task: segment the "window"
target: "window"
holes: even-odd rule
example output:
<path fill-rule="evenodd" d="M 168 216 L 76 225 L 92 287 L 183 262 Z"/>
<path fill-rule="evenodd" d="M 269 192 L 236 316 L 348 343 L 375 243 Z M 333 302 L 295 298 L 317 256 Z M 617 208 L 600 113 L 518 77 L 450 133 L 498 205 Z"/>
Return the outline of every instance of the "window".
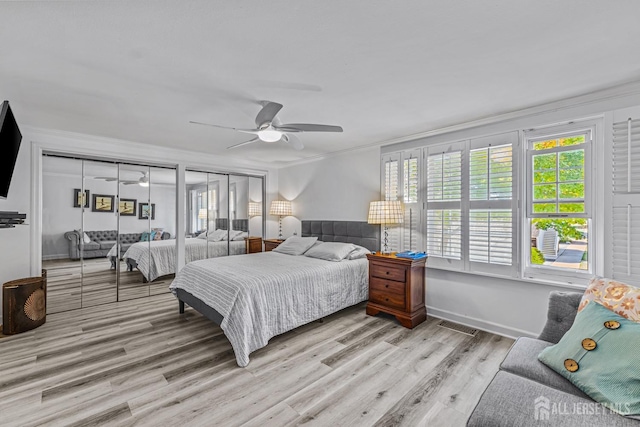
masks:
<path fill-rule="evenodd" d="M 601 119 L 576 121 L 566 125 L 534 130 L 518 131 L 445 143 L 432 144 L 409 151 L 383 154 L 383 191 L 387 199 L 405 201 L 405 221 L 396 233 L 397 248 L 428 251 L 429 267 L 508 277 L 525 277 L 579 283 L 598 270 L 591 249 L 595 243 L 593 210 L 592 206 L 595 172 L 592 168 L 592 151 L 596 150 L 593 140 Z M 640 266 L 630 264 L 640 256 L 640 238 L 635 238 L 640 224 L 640 120 L 614 124 L 613 169 L 614 192 L 613 223 L 614 236 L 613 259 L 615 277 L 627 278 L 640 275 Z M 626 170 L 638 166 L 636 174 Z"/>
<path fill-rule="evenodd" d="M 236 219 L 236 202 L 237 204 L 236 195 L 236 183 L 231 183 L 230 185 L 229 198 L 229 208 L 231 215 L 231 219 Z"/>
<path fill-rule="evenodd" d="M 469 174 L 469 255 L 470 269 L 491 272 L 498 272 L 514 265 L 515 242 L 513 184 L 514 184 L 513 141 L 505 144 L 494 144 L 491 139 L 472 140 L 472 146 L 480 146 L 470 149 Z M 512 268 L 510 273 L 515 274 L 516 270 Z"/>
<path fill-rule="evenodd" d="M 613 200 L 612 213 L 613 245 L 611 253 L 612 278 L 640 287 L 640 224 L 640 119 L 630 119 L 613 124 L 613 169 Z"/>
<path fill-rule="evenodd" d="M 401 245 L 400 250 L 406 250 L 421 251 L 422 241 L 421 224 L 422 210 L 419 196 L 420 192 L 420 163 L 421 149 L 411 151 L 402 153 L 402 178 L 403 190 L 402 197 L 404 204 L 404 220 L 402 227 Z"/>
<path fill-rule="evenodd" d="M 430 258 L 429 265 L 433 267 L 452 268 L 460 270 L 515 276 L 517 272 L 515 258 L 517 240 L 514 236 L 516 228 L 515 214 L 517 205 L 514 199 L 515 172 L 513 150 L 518 141 L 517 133 L 511 133 L 428 147 L 426 151 L 426 218 L 427 248 Z"/>
<path fill-rule="evenodd" d="M 589 238 L 591 234 L 591 149 L 594 127 L 588 124 L 579 124 L 526 132 L 527 160 L 528 165 L 527 182 L 527 222 L 531 237 L 526 256 L 526 275 L 531 277 L 549 275 L 580 276 L 580 272 L 591 273 L 592 267 L 589 255 Z"/>
<path fill-rule="evenodd" d="M 420 171 L 421 149 L 399 153 L 395 153 L 384 156 L 382 162 L 383 195 L 385 200 L 402 200 L 404 204 L 404 216 L 403 223 L 395 226 L 389 226 L 389 244 L 392 251 L 416 250 L 423 250 L 421 229 L 422 219 L 422 213 L 420 197 L 420 184 L 421 180 Z"/>
<path fill-rule="evenodd" d="M 460 266 L 462 257 L 462 219 L 461 215 L 462 203 L 462 145 L 448 145 L 450 146 L 428 148 L 426 156 L 426 220 L 427 250 L 429 256 L 448 260 L 446 264 Z M 436 266 L 440 264 L 439 260 L 435 260 Z"/>
<path fill-rule="evenodd" d="M 383 186 L 386 200 L 403 200 L 405 211 L 404 222 L 401 227 L 392 228 L 393 249 L 427 251 L 429 255 L 429 266 L 466 271 L 473 271 L 514 276 L 518 273 L 516 267 L 517 241 L 515 237 L 517 202 L 513 196 L 516 183 L 513 148 L 518 142 L 517 131 L 504 134 L 451 143 L 428 146 L 426 148 L 384 155 L 382 160 Z"/>

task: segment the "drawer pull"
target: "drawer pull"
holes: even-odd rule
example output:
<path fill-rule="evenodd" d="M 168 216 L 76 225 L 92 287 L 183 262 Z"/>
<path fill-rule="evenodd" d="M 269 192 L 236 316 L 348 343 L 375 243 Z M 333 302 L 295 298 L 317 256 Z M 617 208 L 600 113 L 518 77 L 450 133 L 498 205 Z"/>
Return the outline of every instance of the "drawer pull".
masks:
<path fill-rule="evenodd" d="M 385 301 L 387 302 L 390 300 L 387 298 L 385 298 Z"/>
<path fill-rule="evenodd" d="M 391 273 L 388 271 L 386 271 L 386 275 L 389 275 Z"/>
<path fill-rule="evenodd" d="M 389 288 L 389 285 L 387 284 L 386 283 L 385 288 Z"/>

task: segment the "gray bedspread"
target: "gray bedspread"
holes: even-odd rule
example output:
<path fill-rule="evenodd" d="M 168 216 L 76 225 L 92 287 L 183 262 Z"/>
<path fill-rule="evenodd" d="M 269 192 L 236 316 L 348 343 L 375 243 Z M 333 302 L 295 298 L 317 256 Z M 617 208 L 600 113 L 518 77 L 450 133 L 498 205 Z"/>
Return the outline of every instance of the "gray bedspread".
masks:
<path fill-rule="evenodd" d="M 224 318 L 220 326 L 233 347 L 238 365 L 243 367 L 248 365 L 250 353 L 267 345 L 270 338 L 368 299 L 368 263 L 366 259 L 337 262 L 331 262 L 303 256 L 294 256 L 271 252 L 253 254 L 202 260 L 187 264 L 177 275 L 170 287 L 175 294 L 176 287 L 185 290 L 220 313 Z"/>

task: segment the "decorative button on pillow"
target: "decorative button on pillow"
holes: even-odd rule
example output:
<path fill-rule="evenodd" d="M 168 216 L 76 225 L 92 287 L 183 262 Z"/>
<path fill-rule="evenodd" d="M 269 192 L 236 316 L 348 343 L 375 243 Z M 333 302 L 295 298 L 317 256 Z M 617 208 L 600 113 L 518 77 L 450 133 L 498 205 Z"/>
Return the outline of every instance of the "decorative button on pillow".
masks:
<path fill-rule="evenodd" d="M 607 278 L 595 277 L 590 281 L 589 285 L 582 298 L 578 311 L 583 310 L 591 301 L 595 301 L 623 317 L 636 322 L 640 322 L 640 288 L 634 287 L 630 285 Z"/>
<path fill-rule="evenodd" d="M 616 412 L 626 415 L 640 414 L 640 324 L 629 320 L 609 310 L 596 302 L 591 302 L 577 314 L 573 325 L 558 343 L 543 350 L 538 357 L 540 361 L 569 380 L 577 387 L 596 401 Z"/>

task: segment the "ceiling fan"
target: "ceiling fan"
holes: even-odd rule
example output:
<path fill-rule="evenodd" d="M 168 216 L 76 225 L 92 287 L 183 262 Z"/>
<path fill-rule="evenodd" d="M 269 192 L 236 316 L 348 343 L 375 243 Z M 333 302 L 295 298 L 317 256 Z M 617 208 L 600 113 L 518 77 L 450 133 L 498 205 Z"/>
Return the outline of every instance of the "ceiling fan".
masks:
<path fill-rule="evenodd" d="M 143 177 L 137 180 L 124 180 L 120 181 L 121 184 L 126 185 L 130 185 L 137 184 L 143 187 L 149 187 L 149 182 L 148 171 L 141 172 Z M 118 179 L 114 177 L 93 177 L 96 179 L 103 180 L 109 182 L 117 181 Z"/>
<path fill-rule="evenodd" d="M 305 147 L 294 134 L 305 132 L 341 132 L 344 130 L 340 126 L 316 124 L 281 124 L 279 120 L 275 117 L 279 111 L 283 108 L 283 105 L 273 102 L 263 101 L 263 107 L 257 115 L 255 121 L 256 129 L 242 129 L 205 123 L 190 121 L 190 123 L 215 127 L 225 129 L 229 129 L 244 133 L 254 134 L 257 137 L 247 141 L 227 147 L 227 149 L 232 149 L 236 148 L 259 141 L 266 142 L 277 142 L 281 140 L 290 145 L 297 150 L 301 150 Z"/>

